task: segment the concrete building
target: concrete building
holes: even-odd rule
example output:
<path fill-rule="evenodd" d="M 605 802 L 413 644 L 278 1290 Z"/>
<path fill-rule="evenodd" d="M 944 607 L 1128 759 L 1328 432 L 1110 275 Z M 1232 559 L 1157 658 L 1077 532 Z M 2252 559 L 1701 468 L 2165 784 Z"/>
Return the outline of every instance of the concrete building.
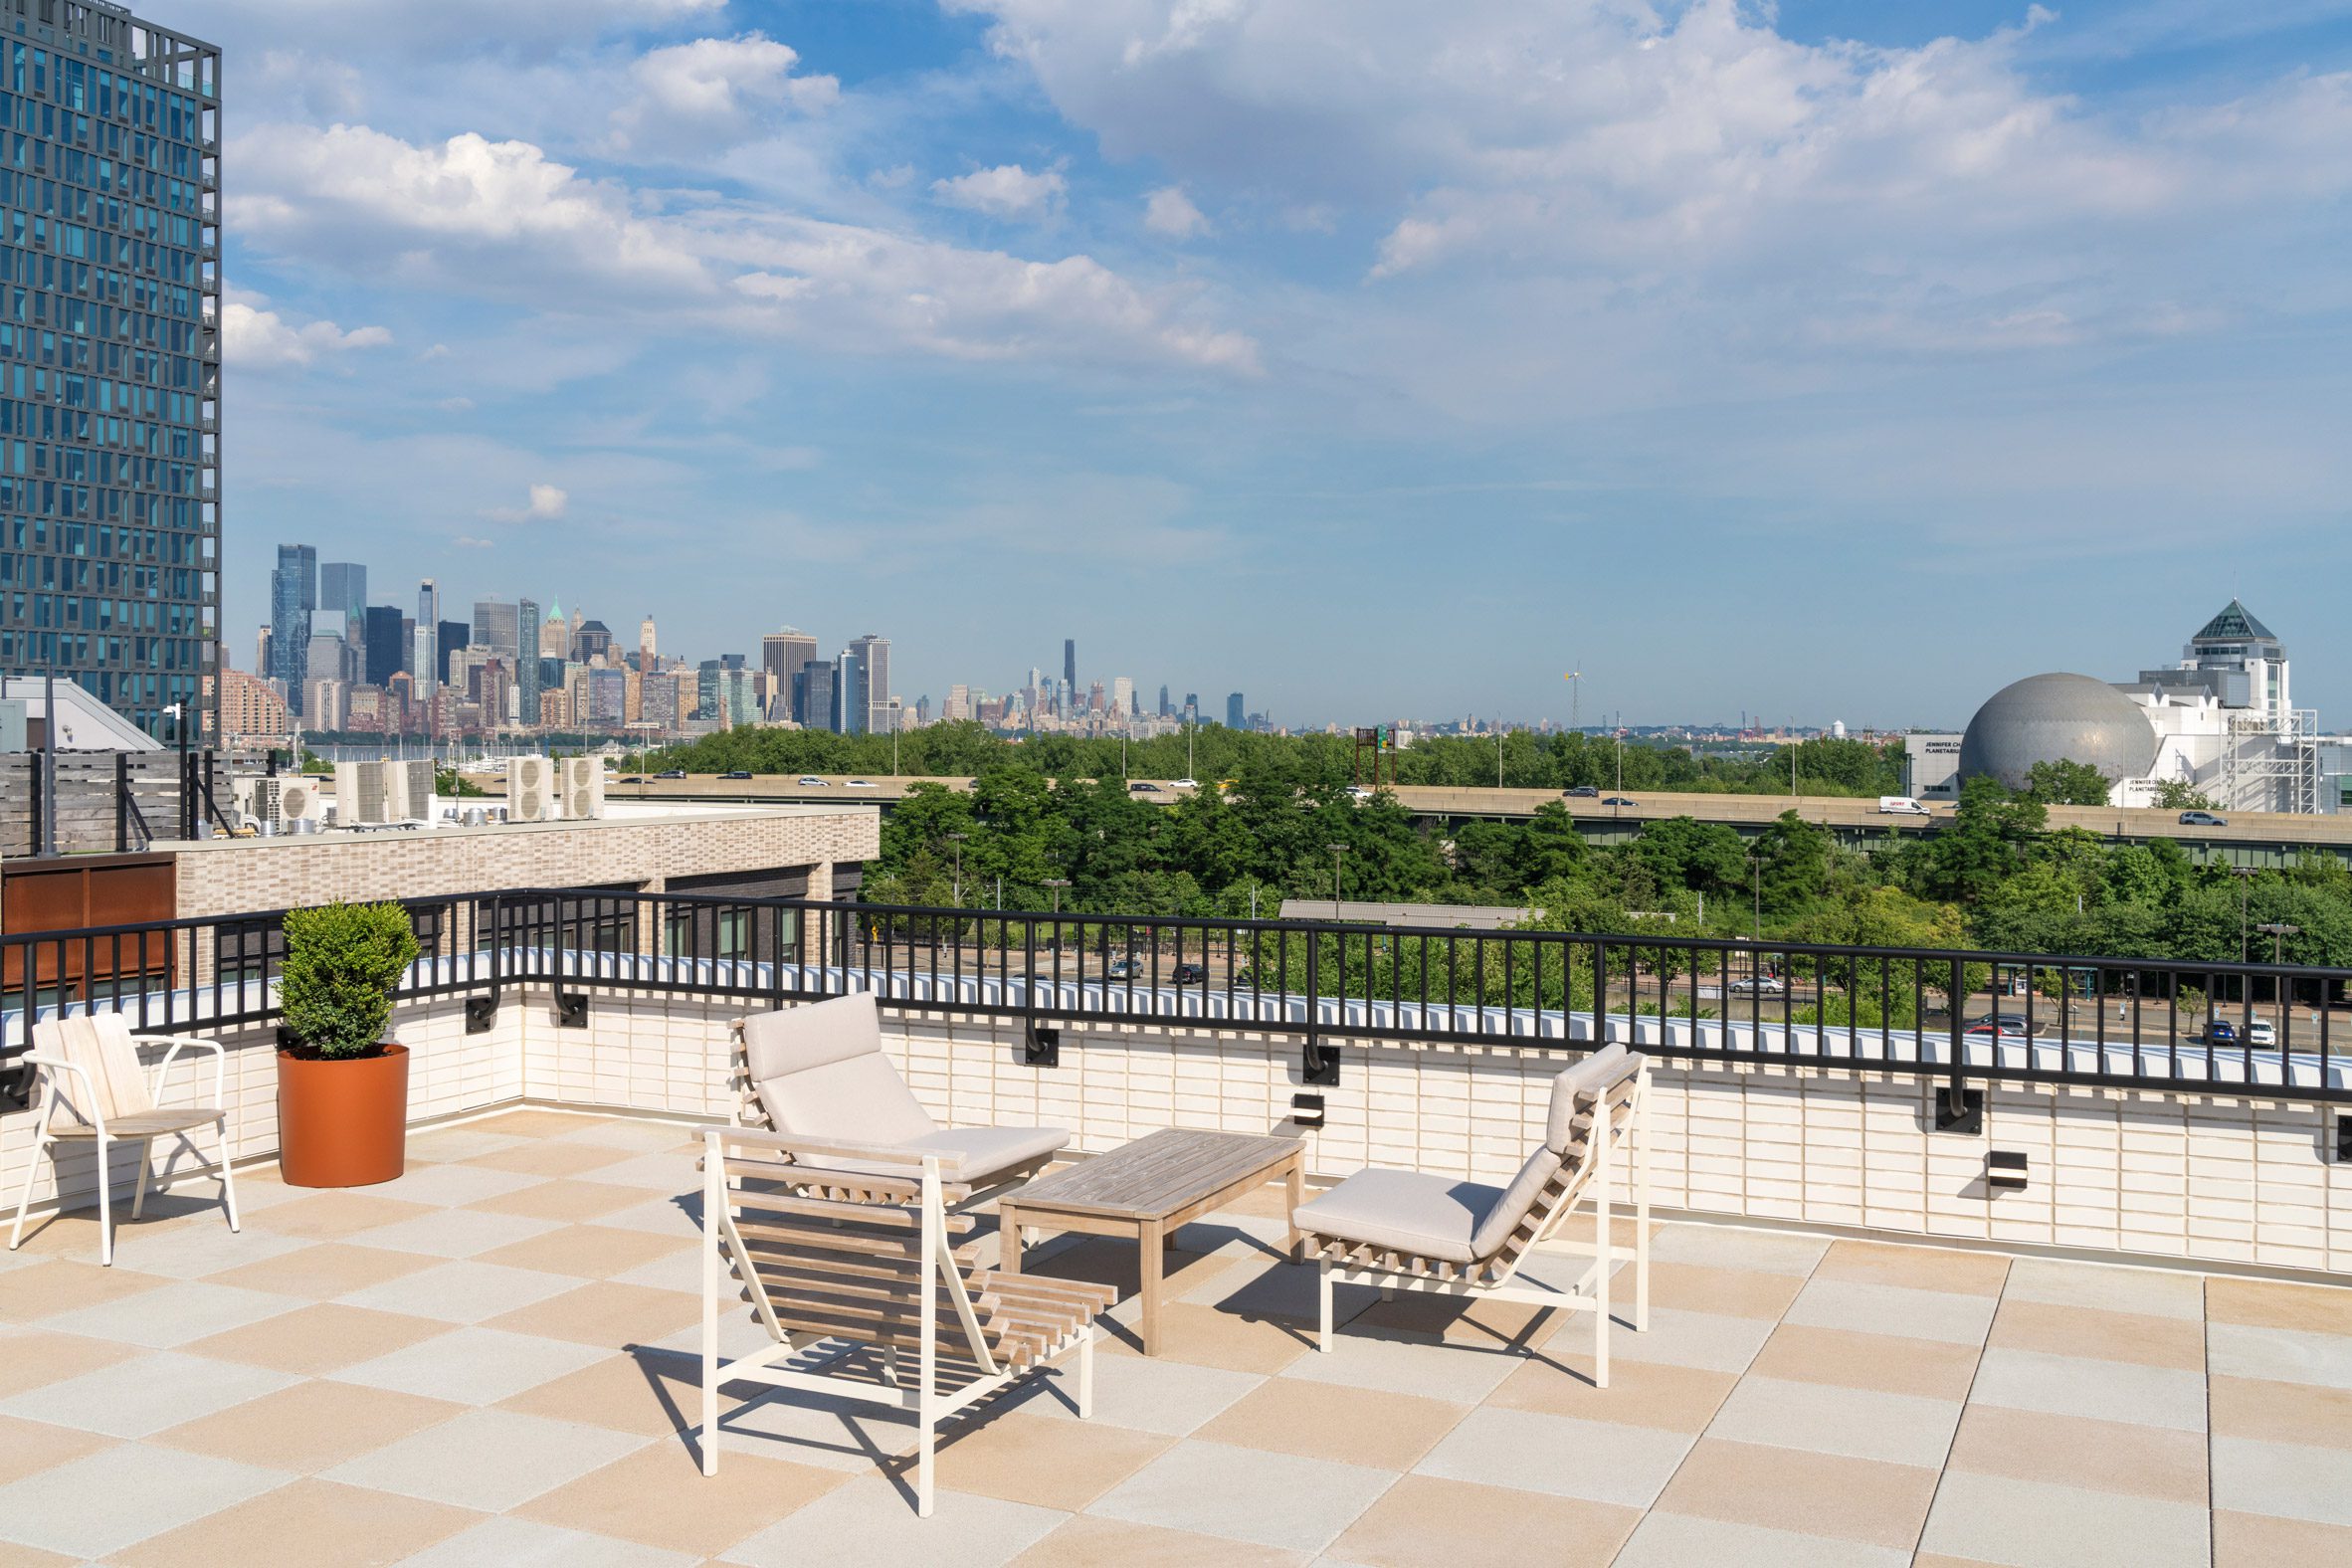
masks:
<path fill-rule="evenodd" d="M 16 438 L 0 479 L 0 513 L 12 526 L 0 563 L 0 675 L 55 671 L 153 736 L 170 734 L 164 709 L 176 703 L 199 719 L 191 737 L 216 737 L 220 535 L 220 52 L 213 46 L 155 25 L 116 5 L 40 3 L 7 7 L 12 180 L 0 180 L 0 261 L 11 275 L 10 332 L 0 335 L 0 427 Z"/>
<path fill-rule="evenodd" d="M 274 740 L 286 736 L 291 728 L 289 711 L 284 697 L 266 681 L 245 672 L 229 669 L 220 672 L 219 715 L 221 736 L 230 746 L 257 740 Z"/>
<path fill-rule="evenodd" d="M 803 667 L 818 659 L 818 645 L 814 636 L 789 626 L 763 636 L 761 652 L 762 669 L 769 679 L 771 689 L 783 696 L 789 706 L 793 679 Z"/>

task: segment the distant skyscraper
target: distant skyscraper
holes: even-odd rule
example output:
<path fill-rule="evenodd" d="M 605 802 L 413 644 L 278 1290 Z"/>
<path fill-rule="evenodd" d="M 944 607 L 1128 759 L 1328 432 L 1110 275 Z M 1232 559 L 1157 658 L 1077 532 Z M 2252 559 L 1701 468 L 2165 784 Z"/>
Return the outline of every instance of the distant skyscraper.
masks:
<path fill-rule="evenodd" d="M 7 332 L 0 336 L 0 429 L 14 438 L 0 484 L 7 593 L 0 593 L 0 676 L 55 671 L 159 739 L 175 737 L 164 707 L 180 703 L 192 742 L 217 737 L 220 539 L 220 58 L 217 49 L 132 16 L 122 5 L 15 1 L 0 7 L 7 31 L 7 176 L 0 176 L 0 269 L 8 276 Z M 302 632 L 279 629 L 295 648 L 273 656 L 282 671 L 300 663 Z"/>
<path fill-rule="evenodd" d="M 762 668 L 769 679 L 770 688 L 785 695 L 789 703 L 793 679 L 804 665 L 818 658 L 818 644 L 813 636 L 788 626 L 762 637 Z M 804 722 L 795 708 L 793 717 Z"/>
<path fill-rule="evenodd" d="M 364 682 L 380 687 L 388 685 L 393 675 L 405 667 L 406 653 L 402 633 L 404 618 L 396 606 L 369 606 L 364 611 Z"/>
<path fill-rule="evenodd" d="M 454 656 L 463 651 L 469 644 L 472 629 L 469 623 L 445 620 L 438 623 L 437 681 L 444 686 L 451 684 L 451 662 Z"/>
<path fill-rule="evenodd" d="M 545 621 L 538 632 L 539 639 L 538 652 L 542 658 L 549 658 L 567 662 L 571 656 L 571 630 L 558 601 L 551 605 Z"/>
<path fill-rule="evenodd" d="M 885 732 L 891 727 L 889 666 L 890 640 L 873 633 L 852 640 L 849 651 L 854 660 L 849 679 L 843 686 L 844 730 L 851 733 Z"/>
<path fill-rule="evenodd" d="M 366 583 L 367 568 L 359 563 L 329 562 L 320 564 L 316 609 L 340 616 L 345 624 L 337 633 L 356 640 L 359 631 L 351 624 L 363 620 L 367 600 Z"/>
<path fill-rule="evenodd" d="M 837 667 L 824 660 L 811 660 L 792 676 L 791 697 L 794 717 L 804 728 L 819 730 L 835 730 L 840 727 L 836 691 Z"/>
<path fill-rule="evenodd" d="M 1227 700 L 1227 727 L 1238 730 L 1246 728 L 1247 714 L 1244 693 L 1237 691 L 1230 694 Z"/>
<path fill-rule="evenodd" d="M 1186 692 L 1182 714 L 1185 721 L 1198 723 L 1199 719 L 1199 698 L 1197 692 Z"/>
<path fill-rule="evenodd" d="M 573 640 L 572 658 L 585 664 L 599 655 L 609 654 L 612 644 L 611 632 L 601 620 L 576 618 Z"/>
<path fill-rule="evenodd" d="M 1078 690 L 1077 677 L 1076 639 L 1066 639 L 1063 678 L 1065 692 L 1074 693 Z"/>
<path fill-rule="evenodd" d="M 538 644 L 541 623 L 537 604 L 526 597 L 518 601 L 516 624 L 519 645 L 512 657 L 519 723 L 534 726 L 539 720 L 540 682 Z"/>
<path fill-rule="evenodd" d="M 654 618 L 650 614 L 641 621 L 638 644 L 639 666 L 641 673 L 650 673 L 655 669 L 658 659 L 657 629 Z"/>
<path fill-rule="evenodd" d="M 412 648 L 407 667 L 411 675 L 417 700 L 429 704 L 445 668 L 439 652 L 439 602 L 435 579 L 425 579 L 420 582 L 416 612 L 411 624 Z"/>
<path fill-rule="evenodd" d="M 1109 702 L 1109 711 L 1112 716 L 1122 720 L 1132 716 L 1134 704 L 1134 686 L 1132 679 L 1127 677 L 1117 677 L 1112 680 Z"/>
<path fill-rule="evenodd" d="M 272 578 L 271 667 L 267 674 L 286 683 L 290 711 L 300 712 L 300 686 L 305 678 L 310 614 L 317 603 L 316 552 L 310 545 L 280 544 Z"/>
<path fill-rule="evenodd" d="M 518 606 L 512 603 L 479 600 L 474 603 L 471 641 L 473 646 L 484 648 L 511 660 L 518 656 L 520 648 Z"/>
<path fill-rule="evenodd" d="M 1166 684 L 1161 684 L 1158 694 L 1157 715 L 1161 717 L 1173 717 L 1173 707 L 1170 688 Z"/>

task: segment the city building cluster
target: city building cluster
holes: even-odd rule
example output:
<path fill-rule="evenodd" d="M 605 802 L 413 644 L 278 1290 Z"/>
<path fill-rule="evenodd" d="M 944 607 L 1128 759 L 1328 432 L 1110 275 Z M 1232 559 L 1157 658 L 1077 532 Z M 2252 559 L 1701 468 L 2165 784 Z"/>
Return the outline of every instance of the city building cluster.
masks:
<path fill-rule="evenodd" d="M 1208 718 L 1195 691 L 1178 700 L 1166 684 L 1148 706 L 1132 677 L 1078 682 L 1076 640 L 1066 641 L 1059 677 L 1031 668 L 1019 688 L 1001 693 L 958 682 L 936 705 L 927 694 L 908 701 L 892 689 L 890 639 L 869 632 L 827 656 L 815 635 L 789 626 L 763 636 L 757 657 L 732 652 L 699 659 L 662 653 L 653 616 L 639 622 L 634 644 L 619 643 L 606 623 L 550 599 L 476 599 L 468 617 L 455 616 L 434 578 L 421 581 L 410 605 L 370 603 L 366 565 L 318 560 L 315 546 L 281 544 L 270 582 L 270 622 L 259 631 L 253 674 L 224 668 L 221 681 L 221 732 L 233 740 L 268 740 L 301 732 L 441 739 L 560 735 L 666 741 L 747 726 L 799 727 L 852 734 L 892 732 L 940 721 L 974 721 L 1001 732 L 1153 735 Z M 1236 691 L 1225 698 L 1222 718 L 1234 728 L 1268 724 Z"/>

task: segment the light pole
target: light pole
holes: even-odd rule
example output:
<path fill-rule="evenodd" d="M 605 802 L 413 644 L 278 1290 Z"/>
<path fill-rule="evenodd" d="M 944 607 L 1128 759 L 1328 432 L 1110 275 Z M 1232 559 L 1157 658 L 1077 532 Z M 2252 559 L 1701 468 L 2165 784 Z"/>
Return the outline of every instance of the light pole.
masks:
<path fill-rule="evenodd" d="M 1334 842 L 1331 847 L 1334 855 L 1334 917 L 1336 918 L 1341 897 L 1341 859 L 1350 846 L 1343 842 Z"/>
<path fill-rule="evenodd" d="M 1761 857 L 1751 850 L 1750 857 L 1753 880 L 1753 901 L 1754 939 L 1760 943 L 1761 937 Z"/>
<path fill-rule="evenodd" d="M 960 864 L 961 846 L 968 839 L 968 835 L 960 832 L 950 832 L 943 836 L 955 845 L 955 864 L 951 903 L 960 909 Z"/>
<path fill-rule="evenodd" d="M 2232 874 L 2239 882 L 2241 896 L 2241 964 L 2249 961 L 2248 930 L 2248 887 L 2256 873 L 2253 868 L 2239 867 L 2232 870 Z"/>
<path fill-rule="evenodd" d="M 2254 928 L 2274 936 L 2274 966 L 2283 966 L 2282 954 L 2283 940 L 2287 937 L 2300 934 L 2300 926 L 2287 922 L 2263 922 Z"/>
<path fill-rule="evenodd" d="M 1058 972 L 1059 966 L 1061 935 L 1059 923 L 1059 900 L 1062 889 L 1070 885 L 1069 879 L 1050 878 L 1045 880 L 1045 883 L 1052 891 L 1054 920 L 1050 941 Z"/>

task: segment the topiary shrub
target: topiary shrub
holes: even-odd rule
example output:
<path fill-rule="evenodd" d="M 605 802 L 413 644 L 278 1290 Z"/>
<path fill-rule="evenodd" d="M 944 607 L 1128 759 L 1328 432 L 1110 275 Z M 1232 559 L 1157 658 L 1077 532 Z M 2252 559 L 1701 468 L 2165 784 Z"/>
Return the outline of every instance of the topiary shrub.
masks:
<path fill-rule="evenodd" d="M 289 912 L 282 923 L 288 946 L 280 977 L 281 1007 L 293 1054 L 307 1059 L 346 1060 L 380 1055 L 391 1012 L 391 991 L 421 951 L 406 910 L 394 902 L 363 903 L 338 903 Z"/>

